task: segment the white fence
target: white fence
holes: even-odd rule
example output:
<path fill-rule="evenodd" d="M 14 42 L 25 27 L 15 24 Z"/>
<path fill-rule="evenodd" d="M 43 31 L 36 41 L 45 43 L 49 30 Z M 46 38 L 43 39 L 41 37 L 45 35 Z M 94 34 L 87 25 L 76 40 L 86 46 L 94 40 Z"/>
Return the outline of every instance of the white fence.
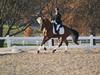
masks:
<path fill-rule="evenodd" d="M 4 39 L 6 44 L 7 44 L 7 47 L 11 47 L 16 46 L 18 48 L 31 48 L 38 47 L 42 41 L 43 37 L 12 37 L 6 36 L 8 37 L 0 37 L 0 41 L 2 39 Z M 71 48 L 84 48 L 82 47 L 87 48 L 100 48 L 100 36 L 94 36 L 90 35 L 92 36 L 83 36 L 79 37 L 79 41 L 78 41 L 80 45 L 76 45 L 72 43 L 72 38 L 70 37 L 67 38 L 68 42 L 70 43 L 68 47 Z M 52 48 L 50 47 L 55 47 L 51 45 L 52 43 L 50 39 L 46 44 L 46 46 Z M 96 44 L 97 45 L 93 45 L 93 40 L 95 40 Z M 65 47 L 64 43 L 62 47 Z M 55 39 L 56 41 L 57 44 L 57 39 Z"/>

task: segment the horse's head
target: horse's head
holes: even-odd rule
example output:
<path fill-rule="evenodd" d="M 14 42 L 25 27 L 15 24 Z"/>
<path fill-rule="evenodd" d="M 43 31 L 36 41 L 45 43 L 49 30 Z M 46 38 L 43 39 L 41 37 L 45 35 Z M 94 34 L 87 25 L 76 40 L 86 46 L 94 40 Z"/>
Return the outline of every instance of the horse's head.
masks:
<path fill-rule="evenodd" d="M 44 25 L 43 24 L 43 20 L 41 16 L 40 16 L 36 19 L 40 26 Z"/>
<path fill-rule="evenodd" d="M 40 16 L 36 19 L 40 26 L 41 27 L 41 31 L 43 31 L 44 27 L 43 19 L 42 16 Z"/>
<path fill-rule="evenodd" d="M 37 21 L 41 27 L 42 32 L 45 27 L 46 31 L 51 25 L 51 23 L 49 19 L 47 17 L 39 16 L 37 19 Z"/>

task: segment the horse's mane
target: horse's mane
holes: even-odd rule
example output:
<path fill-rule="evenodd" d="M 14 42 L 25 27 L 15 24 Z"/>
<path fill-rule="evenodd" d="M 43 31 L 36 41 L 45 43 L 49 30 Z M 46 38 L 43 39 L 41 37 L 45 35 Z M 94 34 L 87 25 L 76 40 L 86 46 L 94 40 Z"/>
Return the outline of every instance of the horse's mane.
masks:
<path fill-rule="evenodd" d="M 43 18 L 43 22 L 47 25 L 48 23 L 50 26 L 51 22 L 48 18 Z"/>
<path fill-rule="evenodd" d="M 50 18 L 43 18 L 43 24 L 44 22 L 43 27 L 46 27 L 44 28 L 48 29 L 52 28 L 52 24 L 50 20 L 48 19 Z"/>

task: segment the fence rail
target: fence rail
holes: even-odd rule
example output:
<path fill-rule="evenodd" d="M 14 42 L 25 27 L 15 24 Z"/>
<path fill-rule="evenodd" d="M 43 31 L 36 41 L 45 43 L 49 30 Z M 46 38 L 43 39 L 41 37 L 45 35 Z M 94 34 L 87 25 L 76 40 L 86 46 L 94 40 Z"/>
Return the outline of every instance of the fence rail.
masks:
<path fill-rule="evenodd" d="M 43 38 L 44 37 L 12 37 L 6 36 L 8 37 L 0 37 L 0 40 L 5 40 L 5 42 L 7 45 L 7 47 L 11 47 L 16 46 L 18 48 L 29 48 L 38 47 L 40 44 Z M 79 37 L 79 41 L 78 41 L 80 45 L 76 45 L 72 43 L 72 38 L 70 37 L 67 38 L 68 42 L 69 40 L 70 45 L 67 47 L 72 48 L 84 48 L 82 47 L 87 48 L 87 47 L 92 48 L 100 48 L 100 36 L 95 36 L 92 35 L 88 36 L 83 36 Z M 52 46 L 53 48 L 51 40 L 49 40 L 46 44 L 46 46 L 51 48 Z M 95 39 L 96 45 L 93 45 L 93 42 Z M 64 47 L 65 47 L 65 45 L 61 46 Z M 53 37 L 52 39 L 54 39 Z M 57 40 L 56 38 L 55 40 Z M 56 42 L 57 44 L 57 41 Z"/>

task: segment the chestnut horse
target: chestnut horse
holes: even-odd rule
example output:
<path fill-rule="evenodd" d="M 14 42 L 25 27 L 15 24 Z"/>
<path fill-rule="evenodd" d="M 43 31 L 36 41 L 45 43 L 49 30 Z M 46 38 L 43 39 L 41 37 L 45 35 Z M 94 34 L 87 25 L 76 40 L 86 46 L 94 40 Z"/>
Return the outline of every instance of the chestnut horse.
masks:
<path fill-rule="evenodd" d="M 41 27 L 41 31 L 43 31 L 44 37 L 42 41 L 41 46 L 44 46 L 44 45 L 49 39 L 54 38 L 59 38 L 60 39 L 60 43 L 59 44 L 53 51 L 53 54 L 55 52 L 57 48 L 61 46 L 63 42 L 67 45 L 65 46 L 68 46 L 68 41 L 65 39 L 70 35 L 71 35 L 74 43 L 78 45 L 78 44 L 77 40 L 78 42 L 79 33 L 75 30 L 71 28 L 67 28 L 69 27 L 63 25 L 64 31 L 64 33 L 63 34 L 59 34 L 59 35 L 53 33 L 53 25 L 49 19 L 47 18 L 42 17 L 38 17 L 37 20 L 37 21 L 40 25 Z M 38 49 L 40 50 L 41 47 Z M 44 48 L 46 50 L 45 46 Z M 38 50 L 38 52 L 39 52 L 39 51 Z"/>

